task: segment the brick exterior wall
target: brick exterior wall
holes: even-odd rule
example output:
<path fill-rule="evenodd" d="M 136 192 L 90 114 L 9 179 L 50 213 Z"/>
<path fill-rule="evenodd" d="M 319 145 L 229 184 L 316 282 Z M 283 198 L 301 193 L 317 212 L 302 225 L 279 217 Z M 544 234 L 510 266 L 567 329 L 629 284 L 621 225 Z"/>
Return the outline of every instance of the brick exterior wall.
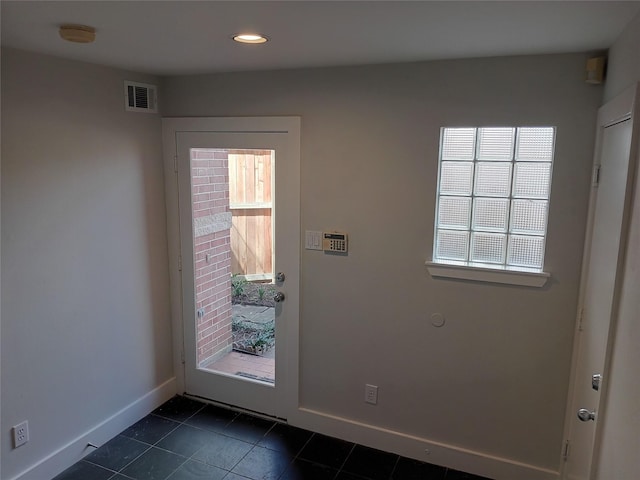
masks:
<path fill-rule="evenodd" d="M 231 217 L 229 202 L 228 156 L 226 151 L 216 150 L 193 150 L 191 161 L 193 214 L 194 226 L 195 284 L 197 317 L 196 332 L 197 364 L 201 366 L 230 351 L 232 347 L 231 314 L 231 244 L 230 237 Z"/>

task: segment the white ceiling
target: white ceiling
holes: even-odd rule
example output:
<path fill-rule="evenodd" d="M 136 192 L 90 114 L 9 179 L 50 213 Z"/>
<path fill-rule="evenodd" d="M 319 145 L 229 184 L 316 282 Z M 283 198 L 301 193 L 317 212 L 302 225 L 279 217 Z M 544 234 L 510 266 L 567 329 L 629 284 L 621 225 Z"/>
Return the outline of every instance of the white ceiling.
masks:
<path fill-rule="evenodd" d="M 640 1 L 513 1 L 507 2 L 485 1 L 194 1 L 3 1 L 1 3 L 2 45 L 143 72 L 165 75 L 398 62 L 470 57 L 598 51 L 608 48 L 640 8 Z M 57 27 L 64 22 L 91 25 L 97 29 L 97 38 L 94 44 L 73 44 L 60 40 Z M 229 39 L 233 33 L 255 31 L 268 35 L 271 40 L 265 45 L 239 45 Z"/>

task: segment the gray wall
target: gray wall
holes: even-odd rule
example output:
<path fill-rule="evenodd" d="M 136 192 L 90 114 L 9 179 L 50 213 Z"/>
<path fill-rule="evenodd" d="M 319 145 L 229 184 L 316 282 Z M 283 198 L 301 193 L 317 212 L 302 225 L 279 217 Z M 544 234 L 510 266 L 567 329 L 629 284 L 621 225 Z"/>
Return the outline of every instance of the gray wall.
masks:
<path fill-rule="evenodd" d="M 1 434 L 2 478 L 12 478 L 118 412 L 173 376 L 168 297 L 168 269 L 160 117 L 155 115 L 124 112 L 123 87 L 124 79 L 157 82 L 157 78 L 7 49 L 2 50 L 2 389 Z M 32 440 L 25 446 L 12 450 L 9 427 L 28 418 Z"/>
<path fill-rule="evenodd" d="M 584 84 L 584 55 L 558 55 L 450 61 L 396 65 L 178 77 L 165 79 L 162 99 L 164 116 L 302 115 L 302 229 L 342 229 L 350 234 L 349 257 L 333 257 L 303 250 L 301 261 L 301 403 L 303 407 L 474 451 L 482 455 L 501 457 L 557 471 L 559 464 L 593 149 L 596 112 L 602 98 L 602 88 Z M 542 289 L 431 279 L 423 264 L 431 257 L 440 127 L 460 125 L 557 125 L 557 140 L 545 269 L 553 274 L 548 285 Z M 362 402 L 365 382 L 380 386 L 379 403 L 375 408 Z M 432 312 L 442 312 L 448 323 L 438 330 L 427 321 Z"/>
<path fill-rule="evenodd" d="M 640 363 L 640 320 L 637 315 L 640 310 L 640 259 L 638 255 L 638 245 L 640 245 L 640 167 L 640 155 L 635 151 L 637 173 L 636 171 L 635 195 L 628 240 L 627 256 L 624 267 L 623 285 L 620 296 L 620 308 L 614 335 L 613 351 L 609 373 L 607 393 L 601 433 L 601 448 L 597 461 L 597 478 L 601 480 L 640 478 L 640 472 L 640 406 L 638 400 L 640 396 L 640 379 L 637 374 Z M 605 87 L 606 100 L 610 99 L 625 89 L 640 81 L 640 13 L 632 21 L 610 50 L 608 78 Z"/>
<path fill-rule="evenodd" d="M 606 101 L 610 100 L 634 83 L 640 81 L 640 35 L 640 13 L 632 19 L 623 32 L 614 44 L 609 50 L 608 59 L 607 73 L 604 96 Z"/>

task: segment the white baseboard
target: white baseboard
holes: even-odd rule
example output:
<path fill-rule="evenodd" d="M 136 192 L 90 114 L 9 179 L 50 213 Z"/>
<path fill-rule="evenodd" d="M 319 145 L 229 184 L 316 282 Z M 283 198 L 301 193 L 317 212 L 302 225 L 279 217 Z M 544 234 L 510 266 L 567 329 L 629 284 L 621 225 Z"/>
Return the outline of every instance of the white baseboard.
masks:
<path fill-rule="evenodd" d="M 148 414 L 176 394 L 176 379 L 173 377 L 128 405 L 122 409 L 30 467 L 10 480 L 40 480 L 52 478 L 81 459 L 93 450 L 88 443 L 100 446 Z"/>
<path fill-rule="evenodd" d="M 559 480 L 559 472 L 512 460 L 454 446 L 366 424 L 306 408 L 299 408 L 293 418 L 288 418 L 288 423 L 295 426 L 389 452 L 426 462 L 498 480 Z"/>
<path fill-rule="evenodd" d="M 287 420 L 291 425 L 415 459 L 498 480 L 559 480 L 559 472 L 434 441 L 370 425 L 306 408 L 301 408 Z M 92 451 L 86 444 L 102 445 L 129 426 L 141 419 L 177 393 L 176 377 L 174 377 L 144 395 L 35 464 L 10 480 L 39 480 L 52 478 L 79 460 Z"/>

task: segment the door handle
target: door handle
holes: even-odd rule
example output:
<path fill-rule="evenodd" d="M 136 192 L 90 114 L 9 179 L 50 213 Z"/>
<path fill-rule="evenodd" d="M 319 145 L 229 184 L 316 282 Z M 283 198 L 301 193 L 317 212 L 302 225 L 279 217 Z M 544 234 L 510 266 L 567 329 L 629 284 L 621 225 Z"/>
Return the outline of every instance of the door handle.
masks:
<path fill-rule="evenodd" d="M 277 292 L 273 298 L 274 301 L 278 303 L 284 301 L 285 297 L 284 293 L 280 292 Z"/>
<path fill-rule="evenodd" d="M 577 415 L 580 421 L 586 422 L 589 421 L 595 421 L 596 413 L 595 411 L 592 412 L 587 409 L 582 408 L 578 411 Z"/>

